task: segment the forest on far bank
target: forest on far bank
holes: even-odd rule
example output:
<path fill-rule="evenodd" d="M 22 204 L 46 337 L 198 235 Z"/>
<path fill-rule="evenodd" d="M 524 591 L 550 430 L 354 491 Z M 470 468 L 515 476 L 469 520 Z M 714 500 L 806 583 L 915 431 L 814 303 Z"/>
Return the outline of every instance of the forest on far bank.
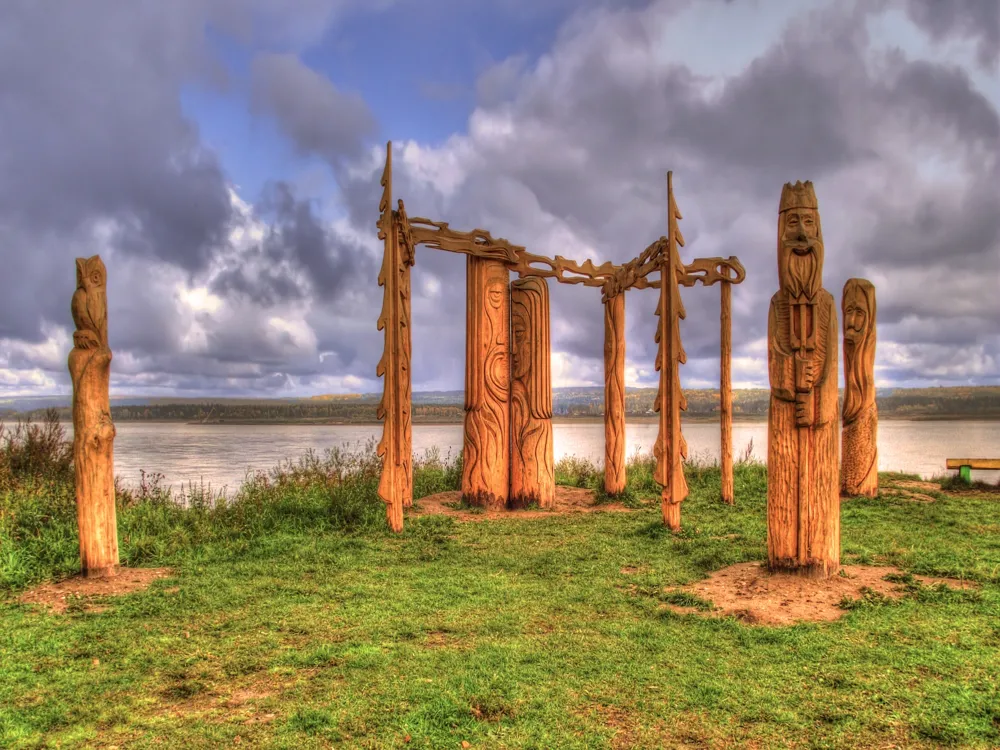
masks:
<path fill-rule="evenodd" d="M 171 421 L 213 423 L 339 423 L 352 424 L 377 422 L 378 394 L 322 396 L 299 399 L 201 399 L 130 398 L 110 408 L 114 421 Z M 882 418 L 915 419 L 1000 419 L 1000 386 L 907 389 L 888 389 L 877 394 L 879 413 Z M 462 391 L 414 393 L 412 414 L 414 423 L 455 423 L 463 420 Z M 553 390 L 553 414 L 561 418 L 598 418 L 604 414 L 604 389 L 600 387 L 558 388 Z M 735 419 L 765 419 L 767 414 L 770 393 L 765 389 L 734 390 L 733 411 Z M 690 419 L 712 419 L 718 417 L 720 399 L 718 389 L 684 390 L 689 406 L 683 417 Z M 656 388 L 629 388 L 626 392 L 626 413 L 628 417 L 651 417 Z M 46 408 L 56 408 L 61 419 L 71 420 L 71 412 L 66 398 L 58 402 L 28 409 L 0 408 L 0 420 L 42 419 Z"/>

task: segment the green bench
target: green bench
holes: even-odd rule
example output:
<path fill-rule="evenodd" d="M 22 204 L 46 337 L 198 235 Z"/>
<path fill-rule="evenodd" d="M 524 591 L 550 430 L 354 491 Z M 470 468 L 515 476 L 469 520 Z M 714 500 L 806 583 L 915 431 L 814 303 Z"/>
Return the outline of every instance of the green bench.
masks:
<path fill-rule="evenodd" d="M 971 483 L 971 469 L 990 470 L 1000 470 L 1000 459 L 976 458 L 950 458 L 945 460 L 947 469 L 958 469 L 960 478 L 966 482 Z"/>

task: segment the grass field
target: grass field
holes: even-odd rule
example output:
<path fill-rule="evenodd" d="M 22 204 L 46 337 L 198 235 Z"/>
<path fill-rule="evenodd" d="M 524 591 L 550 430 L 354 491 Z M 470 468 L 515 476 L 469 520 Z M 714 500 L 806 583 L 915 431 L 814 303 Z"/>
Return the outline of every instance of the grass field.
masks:
<path fill-rule="evenodd" d="M 839 622 L 774 628 L 675 613 L 664 606 L 677 597 L 663 590 L 733 563 L 764 559 L 766 470 L 754 463 L 737 466 L 735 508 L 718 503 L 718 469 L 689 466 L 690 499 L 683 504 L 683 532 L 670 535 L 660 524 L 647 461 L 631 466 L 629 498 L 634 512 L 460 523 L 446 517 L 413 518 L 399 537 L 384 532 L 384 513 L 374 494 L 378 463 L 369 455 L 312 457 L 267 476 L 251 477 L 237 498 L 217 507 L 198 495 L 184 511 L 154 485 L 119 495 L 122 560 L 133 566 L 169 566 L 173 573 L 143 592 L 98 602 L 72 601 L 63 615 L 16 603 L 18 593 L 39 581 L 69 575 L 78 567 L 71 486 L 65 461 L 38 433 L 29 447 L 7 444 L 0 457 L 0 747 L 369 747 L 496 748 L 757 747 L 998 747 L 1000 737 L 1000 494 L 934 494 L 934 503 L 889 496 L 843 503 L 843 563 L 891 564 L 913 573 L 960 577 L 980 584 L 968 591 L 914 586 L 899 603 L 873 597 L 854 602 Z M 431 459 L 417 468 L 417 496 L 455 487 L 459 470 Z M 558 474 L 561 482 L 596 486 L 594 467 L 564 461 Z"/>

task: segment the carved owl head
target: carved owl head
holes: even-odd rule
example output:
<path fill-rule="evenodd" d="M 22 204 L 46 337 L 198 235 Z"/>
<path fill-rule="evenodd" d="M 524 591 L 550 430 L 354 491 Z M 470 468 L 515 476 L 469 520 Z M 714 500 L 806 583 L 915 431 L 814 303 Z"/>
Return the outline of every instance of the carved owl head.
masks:
<path fill-rule="evenodd" d="M 76 258 L 77 288 L 81 288 L 89 290 L 100 287 L 104 287 L 106 283 L 106 268 L 102 260 L 98 254 L 89 258 Z"/>

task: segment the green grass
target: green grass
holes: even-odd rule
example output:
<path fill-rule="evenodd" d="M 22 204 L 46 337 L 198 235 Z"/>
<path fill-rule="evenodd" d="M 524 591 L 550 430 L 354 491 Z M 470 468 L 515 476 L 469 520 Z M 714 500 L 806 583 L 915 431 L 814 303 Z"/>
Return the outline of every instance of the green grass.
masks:
<path fill-rule="evenodd" d="M 459 523 L 445 517 L 408 518 L 403 535 L 384 531 L 384 509 L 375 500 L 376 460 L 330 453 L 251 478 L 239 495 L 216 508 L 196 492 L 191 510 L 181 510 L 155 484 L 122 497 L 119 510 L 123 557 L 132 565 L 170 565 L 175 573 L 143 592 L 101 602 L 102 612 L 78 602 L 60 616 L 15 603 L 13 594 L 37 580 L 71 574 L 77 568 L 71 492 L 38 479 L 11 481 L 0 499 L 0 584 L 9 595 L 0 606 L 0 747 L 216 747 L 240 741 L 242 747 L 411 747 L 570 748 L 716 746 L 838 748 L 895 747 L 997 747 L 1000 734 L 1000 498 L 983 494 L 917 504 L 889 496 L 843 503 L 843 562 L 897 565 L 909 594 L 898 602 L 863 596 L 838 622 L 774 628 L 673 613 L 667 603 L 707 609 L 707 602 L 663 589 L 699 579 L 715 568 L 765 558 L 766 469 L 748 462 L 736 466 L 736 507 L 719 503 L 719 472 L 714 467 L 688 467 L 691 496 L 683 505 L 683 531 L 672 535 L 661 526 L 647 459 L 630 467 L 633 512 Z M 455 487 L 461 472 L 433 455 L 416 470 L 417 496 Z M 919 585 L 911 574 L 959 575 L 980 584 L 970 591 Z M 592 466 L 560 468 L 560 481 L 599 485 Z"/>

